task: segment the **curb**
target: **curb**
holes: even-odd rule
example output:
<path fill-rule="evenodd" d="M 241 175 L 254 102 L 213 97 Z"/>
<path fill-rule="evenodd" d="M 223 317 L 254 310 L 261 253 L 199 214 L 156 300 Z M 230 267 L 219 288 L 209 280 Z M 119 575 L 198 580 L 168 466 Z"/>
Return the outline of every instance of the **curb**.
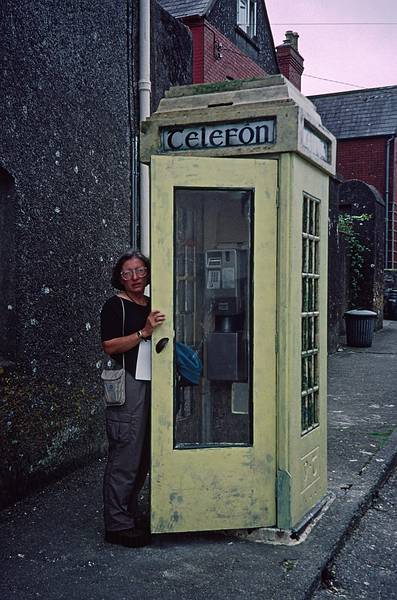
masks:
<path fill-rule="evenodd" d="M 395 428 L 384 447 L 380 449 L 357 477 L 351 488 L 343 495 L 338 496 L 332 506 L 329 507 L 328 513 L 334 516 L 340 524 L 331 547 L 324 558 L 323 564 L 318 574 L 313 580 L 304 597 L 308 599 L 320 588 L 321 582 L 332 581 L 332 565 L 344 545 L 358 525 L 362 517 L 368 510 L 372 502 L 389 477 L 393 469 L 397 464 L 397 430 Z M 318 526 L 317 534 L 321 534 L 321 520 Z"/>

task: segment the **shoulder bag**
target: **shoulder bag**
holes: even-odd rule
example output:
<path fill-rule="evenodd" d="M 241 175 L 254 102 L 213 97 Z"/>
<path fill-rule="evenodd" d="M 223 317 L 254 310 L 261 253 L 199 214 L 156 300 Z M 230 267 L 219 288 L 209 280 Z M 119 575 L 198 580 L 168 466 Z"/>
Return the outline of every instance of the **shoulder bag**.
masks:
<path fill-rule="evenodd" d="M 104 398 L 106 407 L 119 406 L 124 405 L 126 399 L 125 390 L 125 357 L 123 352 L 123 368 L 119 369 L 103 369 L 101 376 L 101 378 L 104 384 L 104 391 L 105 395 Z M 125 309 L 123 300 L 120 298 L 122 306 L 123 317 L 122 336 L 124 336 L 125 320 Z"/>

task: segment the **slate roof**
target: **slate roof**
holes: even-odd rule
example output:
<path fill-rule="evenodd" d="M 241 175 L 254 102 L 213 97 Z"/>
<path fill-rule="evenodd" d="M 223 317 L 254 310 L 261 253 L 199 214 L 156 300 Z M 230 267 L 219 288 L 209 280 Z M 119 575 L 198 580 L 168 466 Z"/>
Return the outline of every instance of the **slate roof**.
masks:
<path fill-rule="evenodd" d="M 337 139 L 343 139 L 391 135 L 397 133 L 397 86 L 390 86 L 324 95 L 309 96 L 309 99 L 315 104 L 325 126 L 334 134 Z"/>
<path fill-rule="evenodd" d="M 169 13 L 176 18 L 191 16 L 201 16 L 205 15 L 213 3 L 213 0 L 157 0 L 160 5 Z"/>

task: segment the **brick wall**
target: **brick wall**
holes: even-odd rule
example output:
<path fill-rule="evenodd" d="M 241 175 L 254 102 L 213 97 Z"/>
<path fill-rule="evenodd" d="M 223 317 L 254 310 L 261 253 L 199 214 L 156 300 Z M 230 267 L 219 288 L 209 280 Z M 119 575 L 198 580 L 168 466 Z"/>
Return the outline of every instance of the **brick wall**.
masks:
<path fill-rule="evenodd" d="M 241 79 L 260 78 L 266 76 L 266 72 L 252 60 L 246 56 L 231 42 L 208 23 L 204 21 L 204 82 L 211 82 L 221 81 L 227 79 Z"/>
<path fill-rule="evenodd" d="M 358 179 L 376 187 L 383 197 L 385 192 L 385 174 L 386 152 L 386 142 L 385 138 L 376 137 L 347 140 L 338 140 L 337 153 L 337 173 L 345 180 Z"/>
<path fill-rule="evenodd" d="M 252 60 L 246 56 L 231 42 L 226 37 L 220 33 L 206 21 L 202 21 L 196 24 L 189 23 L 192 32 L 193 40 L 193 82 L 198 83 L 222 81 L 226 79 L 241 79 L 260 78 L 266 76 L 266 72 Z"/>
<path fill-rule="evenodd" d="M 253 39 L 237 26 L 237 1 L 233 0 L 225 1 L 219 0 L 212 3 L 212 7 L 206 17 L 206 21 L 210 23 L 220 33 L 233 43 L 242 54 L 248 57 L 268 74 L 275 74 L 279 73 L 273 38 L 265 6 L 265 2 L 257 2 L 257 22 L 256 35 Z"/>
<path fill-rule="evenodd" d="M 189 27 L 191 31 L 192 36 L 193 48 L 193 83 L 204 83 L 204 63 L 203 59 L 204 53 L 204 25 L 202 21 L 194 23 L 195 22 L 186 21 L 186 23 Z"/>

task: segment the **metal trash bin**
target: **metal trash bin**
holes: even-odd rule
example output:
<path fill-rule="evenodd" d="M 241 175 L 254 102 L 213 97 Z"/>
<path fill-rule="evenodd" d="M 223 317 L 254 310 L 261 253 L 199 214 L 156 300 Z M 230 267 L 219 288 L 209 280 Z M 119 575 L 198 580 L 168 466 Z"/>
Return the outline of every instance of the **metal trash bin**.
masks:
<path fill-rule="evenodd" d="M 372 343 L 374 327 L 374 322 L 378 314 L 373 311 L 353 309 L 345 312 L 344 316 L 346 325 L 346 340 L 347 346 L 358 347 L 370 347 Z"/>

